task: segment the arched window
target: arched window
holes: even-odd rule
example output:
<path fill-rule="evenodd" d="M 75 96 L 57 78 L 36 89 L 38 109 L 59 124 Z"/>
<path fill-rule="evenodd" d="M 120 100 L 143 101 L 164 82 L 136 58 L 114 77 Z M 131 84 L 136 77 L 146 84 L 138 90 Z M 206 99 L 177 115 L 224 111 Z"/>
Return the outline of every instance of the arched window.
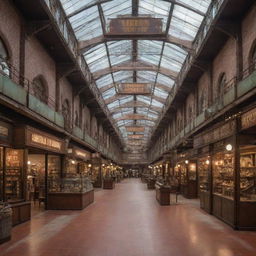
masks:
<path fill-rule="evenodd" d="M 0 38 L 0 72 L 4 73 L 6 75 L 10 76 L 10 69 L 8 63 L 9 58 L 8 56 L 8 52 L 2 40 Z"/>
<path fill-rule="evenodd" d="M 62 113 L 64 120 L 64 125 L 66 130 L 70 131 L 71 127 L 70 109 L 70 105 L 68 100 L 66 99 L 65 99 L 62 104 Z"/>
<path fill-rule="evenodd" d="M 45 81 L 44 80 L 42 76 L 38 76 L 33 80 L 32 87 L 34 95 L 37 98 L 41 101 L 47 104 L 48 100 L 48 88 Z"/>
<path fill-rule="evenodd" d="M 217 99 L 220 98 L 218 99 L 222 99 L 224 93 L 226 82 L 226 75 L 227 74 L 223 73 L 219 76 L 218 84 L 217 93 L 216 97 L 217 95 Z"/>
<path fill-rule="evenodd" d="M 254 71 L 255 69 L 256 71 L 256 39 L 255 42 L 254 42 L 250 51 L 249 58 L 249 67 L 250 65 L 249 69 L 250 73 Z"/>
<path fill-rule="evenodd" d="M 198 111 L 200 115 L 205 109 L 206 107 L 206 97 L 205 90 L 202 90 L 202 91 L 199 97 Z"/>

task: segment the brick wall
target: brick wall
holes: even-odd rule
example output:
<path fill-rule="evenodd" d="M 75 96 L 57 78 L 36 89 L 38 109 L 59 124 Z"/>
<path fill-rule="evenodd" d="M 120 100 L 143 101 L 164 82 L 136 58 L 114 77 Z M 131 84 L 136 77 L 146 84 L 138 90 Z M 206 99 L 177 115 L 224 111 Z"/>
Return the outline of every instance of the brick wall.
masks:
<path fill-rule="evenodd" d="M 243 69 L 247 69 L 249 66 L 249 54 L 253 43 L 256 39 L 256 7 L 254 4 L 254 6 L 246 16 L 242 23 L 242 27 L 243 49 Z"/>
<path fill-rule="evenodd" d="M 9 3 L 9 1 L 2 0 L 1 2 L 0 0 L 0 9 L 1 13 L 0 18 L 0 36 L 2 40 L 3 40 L 7 47 L 9 52 L 11 65 L 13 65 L 17 71 L 19 71 L 20 57 L 20 41 L 21 27 L 20 23 L 21 19 L 19 15 L 15 9 Z M 15 81 L 19 81 L 16 78 Z"/>
<path fill-rule="evenodd" d="M 51 105 L 55 102 L 56 84 L 56 66 L 54 60 L 50 57 L 46 51 L 40 43 L 35 37 L 30 37 L 26 40 L 25 49 L 25 77 L 30 80 L 28 81 L 33 81 L 34 78 L 40 75 L 45 79 L 48 87 L 49 103 Z"/>

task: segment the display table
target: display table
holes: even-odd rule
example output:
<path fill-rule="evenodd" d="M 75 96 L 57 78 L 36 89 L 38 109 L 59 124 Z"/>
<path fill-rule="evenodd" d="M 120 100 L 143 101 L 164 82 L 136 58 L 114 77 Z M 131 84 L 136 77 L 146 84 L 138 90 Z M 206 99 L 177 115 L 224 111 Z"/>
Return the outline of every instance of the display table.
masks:
<path fill-rule="evenodd" d="M 103 182 L 103 189 L 113 189 L 115 185 L 115 183 L 113 179 L 104 179 Z"/>
<path fill-rule="evenodd" d="M 27 201 L 22 201 L 24 202 L 10 202 L 10 206 L 12 209 L 12 225 L 14 226 L 27 221 L 31 219 L 31 202 Z"/>
<path fill-rule="evenodd" d="M 147 188 L 150 189 L 155 189 L 155 184 L 156 180 L 151 178 L 147 179 Z"/>
<path fill-rule="evenodd" d="M 156 190 L 156 198 L 160 205 L 170 205 L 170 192 L 171 190 L 169 186 L 164 186 L 162 183 L 156 182 L 155 186 Z"/>
<path fill-rule="evenodd" d="M 50 210 L 81 210 L 88 206 L 89 204 L 93 203 L 94 199 L 94 191 L 93 189 L 82 193 L 74 193 L 56 192 L 48 193 L 48 198 L 47 209 Z"/>

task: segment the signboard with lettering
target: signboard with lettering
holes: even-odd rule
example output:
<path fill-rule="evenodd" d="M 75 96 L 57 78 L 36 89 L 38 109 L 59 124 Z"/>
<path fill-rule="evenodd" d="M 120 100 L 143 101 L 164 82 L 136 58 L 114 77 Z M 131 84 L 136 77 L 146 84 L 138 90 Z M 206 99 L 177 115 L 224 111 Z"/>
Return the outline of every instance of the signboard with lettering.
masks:
<path fill-rule="evenodd" d="M 86 150 L 73 146 L 73 147 L 68 149 L 68 154 L 73 156 L 74 157 L 84 160 L 85 160 L 85 161 L 90 159 L 91 157 L 91 153 L 86 151 Z"/>
<path fill-rule="evenodd" d="M 54 152 L 62 154 L 66 153 L 66 146 L 65 141 L 59 138 L 52 135 L 29 126 L 25 126 L 21 127 L 17 127 L 15 130 L 15 134 L 14 137 L 16 146 L 28 146 L 52 152 Z"/>
<path fill-rule="evenodd" d="M 131 135 L 128 135 L 128 138 L 131 139 L 140 139 L 144 137 L 144 135 L 142 134 L 135 134 Z"/>
<path fill-rule="evenodd" d="M 146 83 L 120 83 L 122 84 L 118 84 L 117 88 L 118 94 L 127 95 L 146 95 L 151 94 L 151 85 Z"/>
<path fill-rule="evenodd" d="M 241 120 L 241 128 L 242 130 L 245 129 L 249 128 L 253 126 L 256 126 L 256 108 L 255 108 L 251 110 L 243 114 L 242 113 Z"/>
<path fill-rule="evenodd" d="M 109 30 L 108 34 L 111 35 L 128 35 L 132 34 L 139 35 L 161 35 L 163 34 L 162 23 L 163 23 L 161 18 L 143 17 L 133 17 L 129 16 L 131 17 L 121 17 L 115 18 L 110 20 L 109 26 Z"/>
<path fill-rule="evenodd" d="M 200 134 L 194 137 L 194 143 L 193 141 L 194 148 L 202 147 L 206 145 L 223 139 L 229 137 L 233 135 L 235 131 L 235 120 L 231 120 L 233 121 L 229 121 L 219 126 L 214 129 L 209 130 L 202 134 Z"/>
<path fill-rule="evenodd" d="M 127 132 L 144 132 L 145 131 L 145 127 L 141 126 L 127 126 L 126 128 Z"/>

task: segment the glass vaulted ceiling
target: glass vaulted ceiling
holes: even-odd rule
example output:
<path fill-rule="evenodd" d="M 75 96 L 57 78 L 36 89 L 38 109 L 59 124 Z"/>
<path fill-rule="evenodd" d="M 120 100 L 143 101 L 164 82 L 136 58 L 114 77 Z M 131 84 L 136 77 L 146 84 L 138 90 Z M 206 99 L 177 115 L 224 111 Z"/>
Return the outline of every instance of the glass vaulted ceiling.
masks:
<path fill-rule="evenodd" d="M 192 44 L 195 38 L 211 2 L 211 0 L 94 0 L 61 0 L 64 8 L 77 37 L 78 41 L 82 41 L 86 43 L 87 48 L 83 49 L 83 55 L 90 70 L 94 78 L 95 84 L 101 93 L 106 105 L 110 112 L 115 123 L 119 130 L 128 150 L 141 150 L 145 149 L 153 128 L 156 125 L 164 105 L 169 94 L 181 69 L 189 50 L 187 46 Z M 133 15 L 146 16 L 157 18 L 161 18 L 163 23 L 163 31 L 166 39 L 151 40 L 150 38 L 143 38 L 135 40 L 131 37 L 124 40 L 107 40 L 105 36 L 107 32 L 110 19 L 119 17 L 123 15 L 129 16 Z M 121 95 L 117 94 L 116 85 L 121 82 L 128 82 L 149 83 L 151 86 L 151 94 L 146 96 L 144 95 Z M 128 132 L 125 126 L 141 126 L 145 127 L 144 132 Z M 129 136 L 141 133 L 142 137 L 136 143 L 130 144 Z M 133 114 L 142 115 L 143 119 L 135 120 L 125 119 Z M 133 70 L 127 70 L 126 66 L 135 66 L 145 67 L 145 69 Z"/>

